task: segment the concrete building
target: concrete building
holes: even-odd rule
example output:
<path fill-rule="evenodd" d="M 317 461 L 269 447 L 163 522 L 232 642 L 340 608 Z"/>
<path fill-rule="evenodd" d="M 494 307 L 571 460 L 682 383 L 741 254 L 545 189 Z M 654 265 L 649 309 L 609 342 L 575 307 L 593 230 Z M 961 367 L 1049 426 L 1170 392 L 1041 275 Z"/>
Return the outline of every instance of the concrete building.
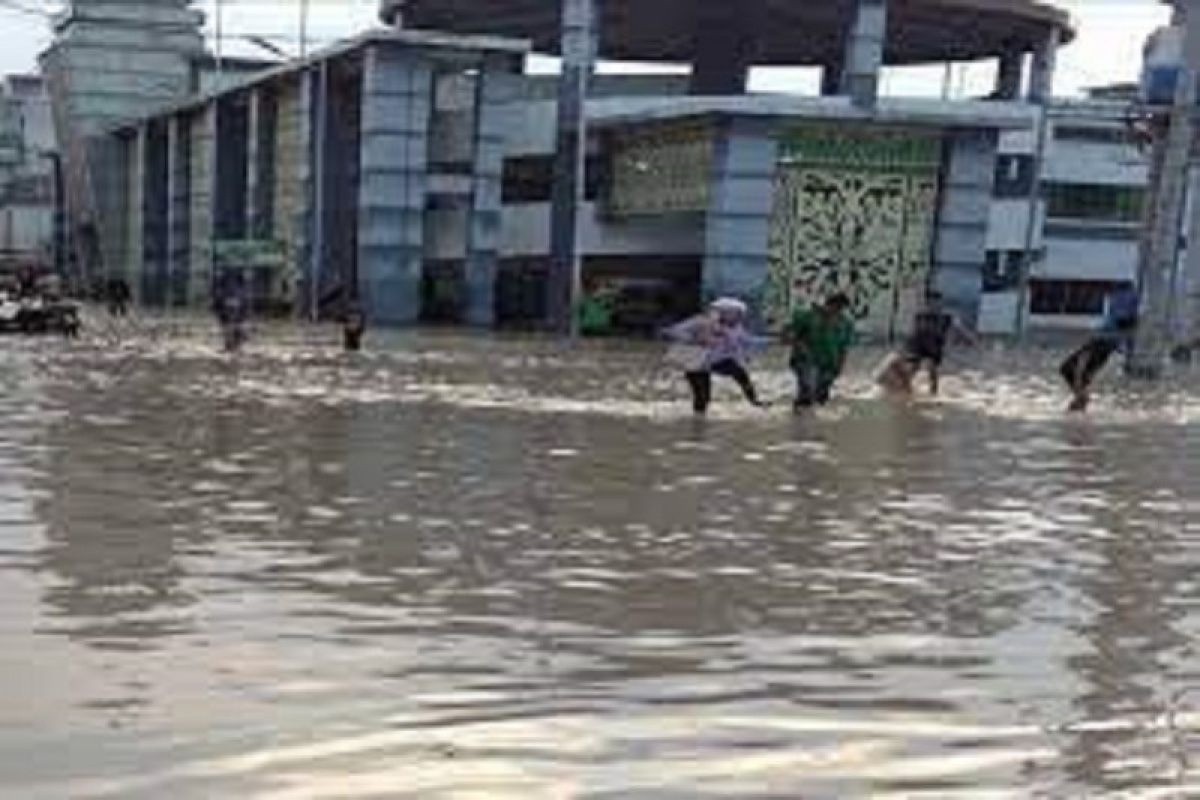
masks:
<path fill-rule="evenodd" d="M 1118 287 L 1136 282 L 1142 215 L 1149 179 L 1149 153 L 1138 143 L 1132 124 L 1135 87 L 1110 87 L 1096 90 L 1085 100 L 1056 100 L 1048 107 L 1049 119 L 1039 192 L 1033 186 L 1036 138 L 1029 130 L 1001 135 L 990 223 L 980 329 L 990 333 L 1012 333 L 1017 325 L 1019 302 L 1023 302 L 1030 331 L 1087 329 L 1102 321 L 1106 298 Z M 1019 300 L 1019 279 L 1027 241 L 1033 245 L 1028 294 Z"/>
<path fill-rule="evenodd" d="M 1030 128 L 1031 104 L 1046 98 L 1057 46 L 1072 34 L 1062 13 L 1024 0 L 848 0 L 788 5 L 608 0 L 599 19 L 599 50 L 603 57 L 692 63 L 689 79 L 596 78 L 586 112 L 590 124 L 588 200 L 580 219 L 586 284 L 640 289 L 661 314 L 693 309 L 706 295 L 733 294 L 746 298 L 767 321 L 779 321 L 793 306 L 841 290 L 851 295 L 869 330 L 884 335 L 902 330 L 923 290 L 936 284 L 963 313 L 974 319 L 982 302 L 999 137 Z M 96 63 L 95 40 L 71 31 L 120 27 L 95 7 L 138 5 L 134 0 L 75 0 L 77 21 L 65 20 L 46 64 L 57 68 L 62 127 L 85 134 L 90 181 L 112 188 L 102 204 L 91 194 L 100 234 L 98 270 L 128 276 L 146 303 L 202 303 L 223 253 L 271 252 L 264 280 L 310 315 L 331 315 L 350 297 L 359 297 L 377 322 L 404 324 L 423 319 L 481 325 L 535 322 L 542 317 L 549 260 L 550 191 L 556 108 L 552 86 L 522 70 L 528 35 L 539 52 L 557 50 L 556 3 L 416 0 L 383 4 L 406 27 L 373 33 L 206 95 L 180 90 L 198 56 L 182 45 L 171 50 L 172 98 L 121 95 L 119 120 L 107 114 L 117 101 L 97 101 L 144 63 L 122 60 L 89 91 L 71 87 L 79 64 Z M 881 64 L 997 58 L 999 75 L 994 98 L 977 102 L 878 98 Z M 746 94 L 751 65 L 821 64 L 826 74 L 823 97 Z M 182 26 L 187 12 L 180 1 L 168 15 Z"/>

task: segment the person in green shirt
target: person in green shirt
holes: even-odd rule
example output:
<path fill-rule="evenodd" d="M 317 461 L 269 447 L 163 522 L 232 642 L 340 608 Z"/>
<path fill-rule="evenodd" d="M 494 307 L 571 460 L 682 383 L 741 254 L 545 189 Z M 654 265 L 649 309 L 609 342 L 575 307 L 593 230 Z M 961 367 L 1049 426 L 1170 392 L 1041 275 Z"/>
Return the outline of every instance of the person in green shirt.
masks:
<path fill-rule="evenodd" d="M 797 393 L 794 405 L 796 411 L 818 404 L 823 405 L 829 401 L 833 386 L 841 374 L 854 334 L 853 322 L 848 312 L 850 305 L 849 299 L 843 294 L 834 294 L 821 307 L 796 309 L 787 332 L 792 345 L 790 364 L 797 381 Z"/>

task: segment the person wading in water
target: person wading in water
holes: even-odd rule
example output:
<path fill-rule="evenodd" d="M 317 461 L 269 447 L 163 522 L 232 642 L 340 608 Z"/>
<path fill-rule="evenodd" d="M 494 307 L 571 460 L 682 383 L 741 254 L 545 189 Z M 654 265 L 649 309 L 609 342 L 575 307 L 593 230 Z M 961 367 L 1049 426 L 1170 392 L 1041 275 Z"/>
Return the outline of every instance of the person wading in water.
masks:
<path fill-rule="evenodd" d="M 746 304 L 734 298 L 722 298 L 712 303 L 706 312 L 688 319 L 668 329 L 665 335 L 676 344 L 667 353 L 667 361 L 683 369 L 692 393 L 693 409 L 698 416 L 706 413 L 712 398 L 712 378 L 714 374 L 728 377 L 737 383 L 748 402 L 757 407 L 768 406 L 760 398 L 746 367 L 750 351 L 764 340 L 750 334 L 744 325 L 748 311 Z"/>
<path fill-rule="evenodd" d="M 824 405 L 829 401 L 834 385 L 842 373 L 847 355 L 854 338 L 854 326 L 849 313 L 850 303 L 845 294 L 832 295 L 821 307 L 796 309 L 786 334 L 792 345 L 790 364 L 796 379 L 797 391 L 793 407 L 797 412 L 815 405 Z"/>
<path fill-rule="evenodd" d="M 905 342 L 901 351 L 890 356 L 880 371 L 878 382 L 888 391 L 900 395 L 911 395 L 913 390 L 912 383 L 922 368 L 927 370 L 929 378 L 929 391 L 932 396 L 938 396 L 940 388 L 940 375 L 946 348 L 952 336 L 970 345 L 976 344 L 977 339 L 952 312 L 945 308 L 942 295 L 934 290 L 927 294 L 924 307 L 915 315 L 912 333 Z"/>
<path fill-rule="evenodd" d="M 1082 346 L 1066 358 L 1060 367 L 1060 374 L 1073 395 L 1067 411 L 1082 412 L 1087 410 L 1091 401 L 1091 386 L 1114 354 L 1129 347 L 1137 330 L 1139 319 L 1139 297 L 1134 287 L 1128 286 L 1109 296 L 1104 323 L 1100 331 Z"/>

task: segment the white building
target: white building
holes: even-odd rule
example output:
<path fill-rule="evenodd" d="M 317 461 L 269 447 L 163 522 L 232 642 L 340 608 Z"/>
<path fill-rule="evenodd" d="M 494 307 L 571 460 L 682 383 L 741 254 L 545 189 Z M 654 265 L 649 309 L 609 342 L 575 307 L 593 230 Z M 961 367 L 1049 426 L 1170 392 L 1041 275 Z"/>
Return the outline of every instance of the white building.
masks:
<path fill-rule="evenodd" d="M 1025 311 L 1030 331 L 1093 328 L 1102 319 L 1106 299 L 1115 289 L 1136 281 L 1141 217 L 1148 187 L 1149 153 L 1137 144 L 1131 127 L 1132 88 L 1129 93 L 1097 89 L 1088 99 L 1055 101 L 1050 107 L 1040 197 L 1034 197 L 1033 175 L 1037 137 L 1033 131 L 1008 132 L 1001 136 L 990 222 L 980 328 L 985 333 L 1010 333 L 1016 329 L 1018 287 L 1027 242 L 1032 242 L 1033 256 Z"/>

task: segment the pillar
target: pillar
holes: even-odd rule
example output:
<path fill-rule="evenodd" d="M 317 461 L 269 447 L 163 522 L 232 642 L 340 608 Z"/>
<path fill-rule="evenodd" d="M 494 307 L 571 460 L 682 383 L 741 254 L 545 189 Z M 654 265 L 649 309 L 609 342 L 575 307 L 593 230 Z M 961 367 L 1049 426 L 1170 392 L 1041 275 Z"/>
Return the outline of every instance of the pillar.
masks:
<path fill-rule="evenodd" d="M 1000 56 L 998 62 L 997 80 L 994 95 L 996 100 L 1014 101 L 1020 97 L 1025 61 L 1025 53 L 1017 47 L 1009 47 Z"/>
<path fill-rule="evenodd" d="M 476 137 L 466 259 L 466 322 L 472 326 L 489 327 L 495 325 L 495 296 L 501 229 L 503 166 L 507 126 L 505 110 L 517 94 L 519 77 L 511 73 L 511 59 L 506 56 L 491 56 L 485 60 L 476 89 Z"/>
<path fill-rule="evenodd" d="M 375 324 L 412 324 L 419 320 L 421 309 L 421 286 L 424 256 L 424 216 L 426 196 L 430 107 L 431 65 L 418 54 L 385 44 L 374 44 L 366 50 L 363 74 L 362 97 L 358 234 L 359 298 L 368 319 Z"/>
<path fill-rule="evenodd" d="M 177 290 L 181 292 L 187 304 L 196 307 L 206 306 L 209 301 L 213 262 L 214 216 L 215 209 L 217 113 L 215 100 L 207 103 L 189 118 L 189 253 L 187 270 L 178 280 Z"/>
<path fill-rule="evenodd" d="M 169 237 L 169 126 L 167 121 L 160 118 L 151 121 L 144 126 L 143 180 L 142 267 L 140 278 L 142 302 L 149 306 L 161 307 L 166 305 L 168 281 Z"/>
<path fill-rule="evenodd" d="M 1053 91 L 1053 82 L 1057 59 L 1057 53 L 1062 33 L 1054 27 L 1034 50 L 1030 75 L 1028 100 L 1034 103 L 1046 103 L 1051 99 Z"/>
<path fill-rule="evenodd" d="M 842 79 L 842 93 L 848 95 L 856 106 L 870 108 L 875 106 L 877 99 L 887 33 L 888 0 L 856 0 L 855 9 L 845 48 L 845 66 Z"/>
<path fill-rule="evenodd" d="M 252 91 L 249 102 L 247 177 L 247 222 L 246 237 L 255 240 L 271 239 L 274 218 L 275 146 L 276 107 L 272 90 L 269 86 L 260 86 Z"/>
<path fill-rule="evenodd" d="M 756 119 L 731 119 L 719 131 L 714 150 L 709 207 L 706 214 L 702 289 L 705 299 L 710 300 L 720 296 L 734 296 L 756 305 L 766 284 L 768 261 L 768 233 L 774 198 L 774 178 L 778 157 L 778 145 L 769 122 Z"/>
<path fill-rule="evenodd" d="M 976 320 L 982 292 L 982 279 L 986 257 L 988 225 L 995 177 L 995 165 L 998 148 L 997 134 L 993 131 L 955 131 L 946 149 L 941 197 L 934 246 L 934 285 L 944 296 L 948 304 L 967 320 Z"/>
<path fill-rule="evenodd" d="M 141 278 L 143 269 L 145 244 L 145 181 L 148 147 L 148 129 L 146 123 L 137 126 L 133 135 L 127 145 L 129 155 L 126 164 L 126 170 L 128 198 L 126 208 L 126 234 L 124 262 L 117 274 L 125 279 L 138 302 L 142 300 Z"/>
<path fill-rule="evenodd" d="M 166 302 L 168 306 L 187 305 L 186 287 L 188 270 L 189 230 L 190 138 L 187 117 L 180 114 L 169 117 L 167 125 L 167 192 L 168 196 L 167 217 L 167 278 L 168 286 Z"/>

